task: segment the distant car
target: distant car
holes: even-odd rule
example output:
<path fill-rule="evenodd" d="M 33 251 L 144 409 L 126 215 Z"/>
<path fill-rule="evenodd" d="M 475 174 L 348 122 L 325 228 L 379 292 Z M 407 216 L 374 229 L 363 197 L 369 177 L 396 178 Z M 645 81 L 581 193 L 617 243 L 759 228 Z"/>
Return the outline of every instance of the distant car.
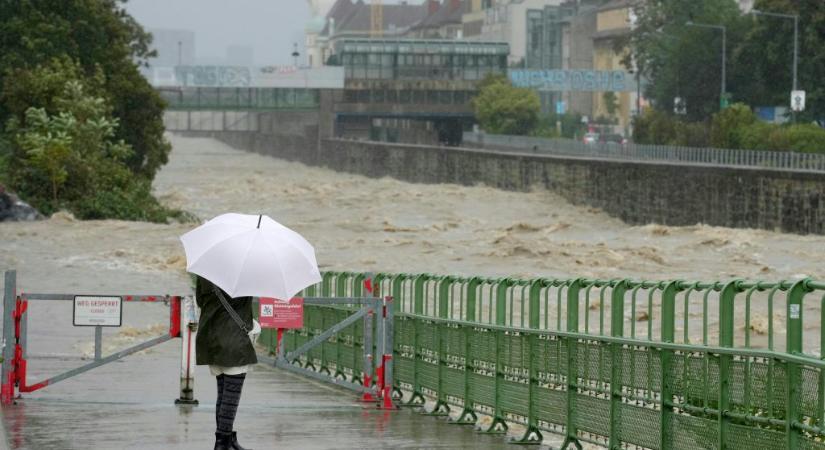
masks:
<path fill-rule="evenodd" d="M 583 139 L 583 143 L 586 144 L 594 144 L 598 143 L 600 139 L 600 135 L 597 133 L 588 133 L 584 135 Z"/>
<path fill-rule="evenodd" d="M 622 135 L 613 133 L 615 134 L 604 134 L 600 136 L 599 142 L 609 144 L 615 144 L 624 145 L 628 143 L 627 139 L 622 136 Z"/>

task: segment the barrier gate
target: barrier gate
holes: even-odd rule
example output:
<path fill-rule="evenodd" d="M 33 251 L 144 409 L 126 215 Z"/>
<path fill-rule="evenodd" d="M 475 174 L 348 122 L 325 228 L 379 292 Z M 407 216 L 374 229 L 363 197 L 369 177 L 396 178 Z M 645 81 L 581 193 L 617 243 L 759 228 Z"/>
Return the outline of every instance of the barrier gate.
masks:
<path fill-rule="evenodd" d="M 262 334 L 263 344 L 269 339 L 275 338 L 274 357 L 259 356 L 259 361 L 301 375 L 347 388 L 361 394 L 361 402 L 377 402 L 380 409 L 395 409 L 390 389 L 393 385 L 393 318 L 392 297 L 303 297 L 304 306 L 317 307 L 322 314 L 312 314 L 302 330 L 288 330 L 286 337 L 283 329 L 277 329 L 274 336 Z M 341 358 L 348 359 L 350 364 L 340 364 L 350 367 L 350 377 L 338 366 L 334 373 L 324 366 L 317 367 L 310 353 L 317 352 L 333 352 Z M 292 350 L 287 352 L 285 339 L 290 341 Z M 347 327 L 356 332 L 342 333 Z M 378 361 L 374 361 L 374 355 L 381 355 Z M 361 348 L 361 355 L 356 350 L 357 346 Z M 361 339 L 353 338 L 358 333 Z"/>
<path fill-rule="evenodd" d="M 381 409 L 394 409 L 391 392 L 393 376 L 393 326 L 392 297 L 303 297 L 304 305 L 323 306 L 325 310 L 332 311 L 336 319 L 326 328 L 315 328 L 311 337 L 307 333 L 300 345 L 287 353 L 281 343 L 284 333 L 283 329 L 277 329 L 277 345 L 274 357 L 258 355 L 260 362 L 319 380 L 341 386 L 360 393 L 362 402 L 377 402 Z M 5 276 L 3 327 L 3 361 L 0 376 L 0 403 L 6 405 L 12 402 L 16 394 L 32 392 L 173 339 L 181 337 L 180 395 L 175 404 L 199 404 L 194 398 L 195 340 L 197 325 L 197 309 L 192 296 L 149 295 L 120 295 L 121 302 L 163 302 L 169 305 L 169 331 L 165 334 L 104 357 L 102 353 L 102 325 L 95 326 L 94 361 L 32 384 L 27 381 L 27 331 L 29 301 L 75 301 L 76 294 L 16 293 L 16 271 L 6 271 Z M 351 351 L 353 358 L 360 359 L 360 373 L 352 372 L 350 381 L 341 371 L 334 374 L 317 371 L 306 355 L 318 347 L 347 340 L 333 338 L 349 327 L 358 328 L 363 334 L 363 342 L 358 343 L 362 351 L 361 356 Z M 373 360 L 376 354 L 381 356 L 377 363 Z M 289 335 L 295 337 L 291 329 Z"/>
<path fill-rule="evenodd" d="M 154 338 L 104 357 L 102 353 L 102 325 L 95 326 L 95 340 L 94 361 L 30 385 L 27 381 L 27 339 L 28 305 L 29 301 L 75 301 L 76 294 L 65 294 L 16 293 L 16 271 L 6 271 L 5 276 L 3 327 L 3 355 L 2 372 L 0 376 L 0 403 L 6 405 L 11 403 L 15 396 L 15 392 L 24 393 L 32 392 L 130 355 L 176 338 L 181 338 L 181 360 L 180 397 L 175 400 L 175 404 L 198 404 L 194 397 L 194 348 L 196 324 L 197 319 L 194 299 L 190 296 L 150 295 L 125 295 L 105 297 L 121 297 L 121 302 L 162 302 L 168 304 L 170 309 L 168 333 Z"/>

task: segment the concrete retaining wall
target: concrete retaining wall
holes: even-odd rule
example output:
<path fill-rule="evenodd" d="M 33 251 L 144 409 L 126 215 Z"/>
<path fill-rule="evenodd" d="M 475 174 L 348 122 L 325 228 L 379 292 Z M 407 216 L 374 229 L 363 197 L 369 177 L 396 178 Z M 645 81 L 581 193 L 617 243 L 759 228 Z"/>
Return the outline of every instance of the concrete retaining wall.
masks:
<path fill-rule="evenodd" d="M 286 140 L 282 137 L 248 132 L 222 132 L 206 134 L 237 148 L 342 171 L 372 176 L 389 176 L 402 180 L 421 183 L 454 183 L 466 185 L 481 183 L 506 190 L 525 191 L 537 186 L 556 192 L 572 203 L 596 207 L 631 224 L 658 223 L 668 225 L 689 225 L 700 223 L 721 226 L 759 228 L 804 234 L 808 233 L 825 234 L 825 178 L 820 174 L 773 169 L 759 169 L 644 162 L 611 161 L 558 156 L 503 153 L 482 150 L 327 139 L 320 140 L 317 147 L 308 146 L 310 139 Z"/>

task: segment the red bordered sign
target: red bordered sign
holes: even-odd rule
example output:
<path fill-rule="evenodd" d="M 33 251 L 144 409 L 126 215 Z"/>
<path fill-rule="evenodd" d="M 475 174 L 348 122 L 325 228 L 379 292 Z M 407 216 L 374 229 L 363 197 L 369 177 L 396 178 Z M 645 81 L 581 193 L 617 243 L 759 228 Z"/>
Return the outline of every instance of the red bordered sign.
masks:
<path fill-rule="evenodd" d="M 294 329 L 303 327 L 303 298 L 293 298 L 286 302 L 272 298 L 259 298 L 259 321 L 261 328 L 271 328 Z"/>

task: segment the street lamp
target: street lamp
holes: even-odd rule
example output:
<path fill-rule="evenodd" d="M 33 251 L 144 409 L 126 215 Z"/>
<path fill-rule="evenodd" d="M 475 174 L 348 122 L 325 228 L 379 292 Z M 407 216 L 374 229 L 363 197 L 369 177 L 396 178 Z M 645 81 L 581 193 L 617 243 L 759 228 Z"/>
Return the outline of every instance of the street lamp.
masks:
<path fill-rule="evenodd" d="M 293 51 L 291 55 L 293 57 L 294 61 L 294 65 L 297 70 L 298 64 L 298 59 L 300 55 L 298 51 L 297 42 L 293 44 Z"/>
<path fill-rule="evenodd" d="M 689 26 L 700 27 L 705 28 L 718 29 L 722 31 L 722 58 L 721 81 L 720 109 L 721 111 L 723 102 L 726 97 L 726 26 L 718 25 L 696 23 L 689 21 L 684 25 Z"/>

